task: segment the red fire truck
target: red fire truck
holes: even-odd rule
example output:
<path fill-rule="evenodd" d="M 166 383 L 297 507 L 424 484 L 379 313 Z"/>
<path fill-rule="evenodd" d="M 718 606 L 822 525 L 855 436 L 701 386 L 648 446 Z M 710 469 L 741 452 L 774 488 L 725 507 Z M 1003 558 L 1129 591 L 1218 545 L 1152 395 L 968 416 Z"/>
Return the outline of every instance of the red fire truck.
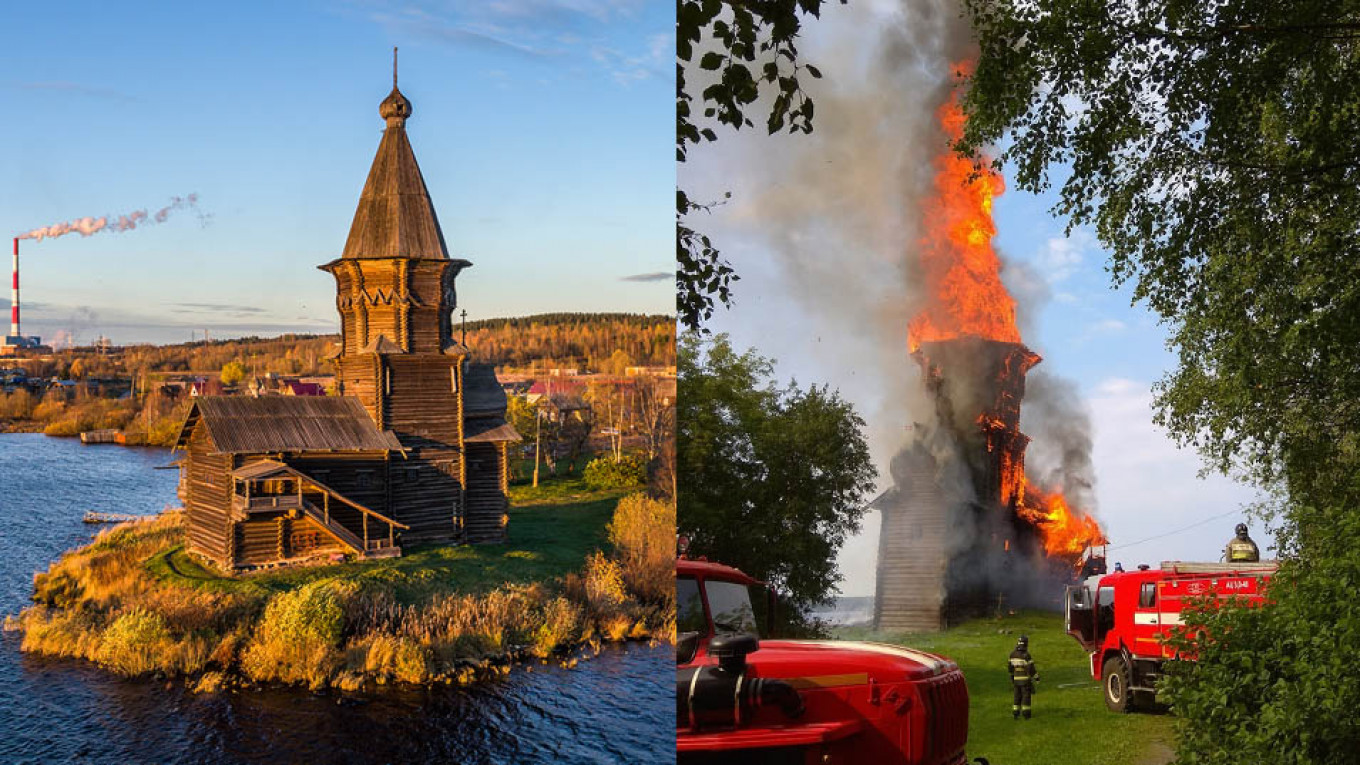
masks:
<path fill-rule="evenodd" d="M 681 557 L 677 562 L 678 629 L 677 658 L 677 751 L 679 764 L 793 765 L 871 763 L 886 765 L 957 765 L 965 762 L 968 716 L 968 691 L 958 665 L 945 658 L 893 645 L 860 642 L 759 639 L 774 605 L 760 582 L 729 566 Z"/>
<path fill-rule="evenodd" d="M 1241 563 L 1163 562 L 1158 570 L 1141 564 L 1136 570 L 1091 577 L 1065 590 L 1065 629 L 1089 652 L 1091 677 L 1102 681 L 1106 706 L 1116 712 L 1127 712 L 1153 705 L 1156 684 L 1166 659 L 1178 658 L 1164 640 L 1182 627 L 1181 611 L 1188 601 L 1209 596 L 1222 600 L 1235 599 L 1258 605 L 1265 601 L 1265 587 L 1277 568 L 1277 562 Z"/>

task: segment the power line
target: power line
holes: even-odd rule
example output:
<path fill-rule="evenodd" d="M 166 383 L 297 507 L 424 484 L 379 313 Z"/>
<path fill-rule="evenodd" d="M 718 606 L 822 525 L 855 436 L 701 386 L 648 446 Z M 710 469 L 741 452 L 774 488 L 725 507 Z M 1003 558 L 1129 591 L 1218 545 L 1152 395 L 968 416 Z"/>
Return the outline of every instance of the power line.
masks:
<path fill-rule="evenodd" d="M 1106 546 L 1106 550 L 1127 548 L 1181 533 L 1188 530 L 1211 522 L 1227 516 L 1241 513 L 1241 509 L 1234 509 L 1202 520 L 1193 524 L 1174 530 L 1133 542 L 1117 545 L 1110 545 Z"/>

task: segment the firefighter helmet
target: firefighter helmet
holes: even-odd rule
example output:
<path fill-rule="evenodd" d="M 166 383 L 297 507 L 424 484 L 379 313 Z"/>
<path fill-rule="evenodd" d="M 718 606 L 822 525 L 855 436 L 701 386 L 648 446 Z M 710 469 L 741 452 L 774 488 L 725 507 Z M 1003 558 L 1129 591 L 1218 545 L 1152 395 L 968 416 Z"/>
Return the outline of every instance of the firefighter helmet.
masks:
<path fill-rule="evenodd" d="M 1023 648 L 1027 647 L 1028 643 L 1028 637 L 1025 635 L 1021 635 L 1017 642 L 1017 648 Z"/>
<path fill-rule="evenodd" d="M 1246 536 L 1248 532 L 1248 528 L 1246 524 L 1242 523 L 1238 523 L 1235 528 L 1235 533 L 1239 536 Z"/>

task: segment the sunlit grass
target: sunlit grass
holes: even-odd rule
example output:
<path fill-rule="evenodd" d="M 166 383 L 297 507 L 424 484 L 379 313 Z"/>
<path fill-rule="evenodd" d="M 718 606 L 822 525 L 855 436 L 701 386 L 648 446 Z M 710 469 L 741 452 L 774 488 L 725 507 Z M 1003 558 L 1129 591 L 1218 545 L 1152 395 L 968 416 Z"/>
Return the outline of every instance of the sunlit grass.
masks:
<path fill-rule="evenodd" d="M 615 516 L 619 492 L 594 492 L 565 479 L 518 491 L 511 514 L 509 542 L 495 546 L 424 546 L 394 559 L 276 570 L 239 577 L 227 577 L 195 560 L 184 548 L 182 512 L 107 530 L 86 547 L 71 551 L 35 578 L 35 605 L 19 616 L 24 651 L 88 659 L 123 674 L 205 675 L 194 687 L 219 688 L 233 676 L 252 681 L 358 688 L 368 682 L 465 682 L 513 657 L 547 657 L 575 646 L 600 641 L 673 636 L 674 600 L 631 589 L 629 582 L 643 580 L 632 563 L 637 551 L 617 561 L 608 534 L 609 525 L 634 527 L 652 520 L 667 526 L 651 531 L 651 539 L 673 538 L 673 509 L 639 514 L 640 500 L 628 500 L 633 511 Z M 646 529 L 634 528 L 634 537 L 647 537 Z M 620 542 L 631 551 L 636 540 Z"/>
<path fill-rule="evenodd" d="M 1059 614 L 1027 612 L 998 619 L 979 619 L 940 633 L 881 633 L 863 628 L 839 628 L 834 635 L 838 638 L 896 643 L 942 655 L 957 662 L 965 674 L 970 698 L 968 755 L 1008 765 L 1148 765 L 1160 762 L 1171 749 L 1173 739 L 1171 717 L 1163 714 L 1115 714 L 1106 709 L 1099 684 L 1090 678 L 1086 653 L 1065 631 Z M 1033 697 L 1033 719 L 1016 721 L 1011 717 L 1012 691 L 1006 659 L 1021 634 L 1029 636 L 1031 654 L 1042 678 Z"/>

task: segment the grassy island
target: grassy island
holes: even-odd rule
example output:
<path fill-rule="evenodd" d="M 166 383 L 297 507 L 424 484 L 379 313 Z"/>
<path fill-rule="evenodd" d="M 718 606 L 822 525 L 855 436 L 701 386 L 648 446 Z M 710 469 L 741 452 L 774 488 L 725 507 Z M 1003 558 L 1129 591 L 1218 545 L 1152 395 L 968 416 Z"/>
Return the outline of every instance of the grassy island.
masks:
<path fill-rule="evenodd" d="M 185 553 L 182 513 L 173 510 L 153 520 L 110 527 L 85 547 L 72 550 L 35 577 L 34 605 L 6 621 L 6 628 L 23 631 L 22 650 L 40 654 L 85 658 L 124 675 L 160 674 L 182 678 L 203 691 L 233 684 L 277 682 L 351 691 L 386 683 L 460 683 L 507 670 L 517 659 L 574 662 L 577 649 L 595 650 L 601 642 L 634 639 L 674 639 L 674 507 L 638 494 L 591 489 L 578 479 L 561 479 L 534 488 L 513 486 L 509 543 L 483 546 L 432 546 L 412 548 L 401 558 L 266 571 L 239 577 L 224 577 Z"/>

